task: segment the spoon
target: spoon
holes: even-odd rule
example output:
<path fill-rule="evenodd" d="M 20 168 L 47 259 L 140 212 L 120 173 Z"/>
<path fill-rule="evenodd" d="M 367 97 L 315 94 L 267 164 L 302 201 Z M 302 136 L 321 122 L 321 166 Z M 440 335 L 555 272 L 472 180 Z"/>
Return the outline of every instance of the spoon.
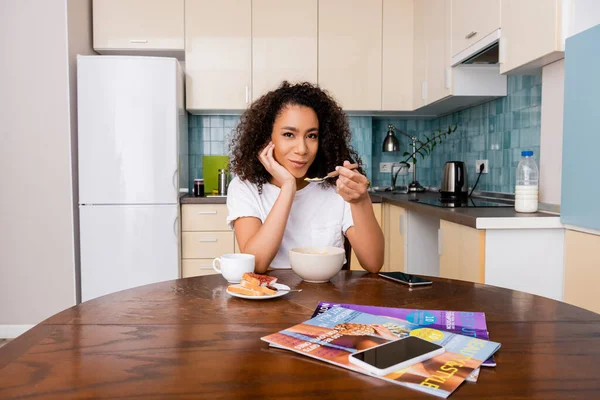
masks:
<path fill-rule="evenodd" d="M 324 177 L 320 178 L 306 178 L 303 180 L 310 182 L 314 182 L 319 183 L 323 182 L 327 179 L 333 178 L 338 176 L 340 172 L 336 171 L 333 171 L 329 173 Z M 358 164 L 352 164 L 346 167 L 347 168 L 353 170 L 357 168 L 358 168 Z"/>
<path fill-rule="evenodd" d="M 281 291 L 296 292 L 300 292 L 304 289 L 279 289 L 277 290 L 278 292 Z"/>

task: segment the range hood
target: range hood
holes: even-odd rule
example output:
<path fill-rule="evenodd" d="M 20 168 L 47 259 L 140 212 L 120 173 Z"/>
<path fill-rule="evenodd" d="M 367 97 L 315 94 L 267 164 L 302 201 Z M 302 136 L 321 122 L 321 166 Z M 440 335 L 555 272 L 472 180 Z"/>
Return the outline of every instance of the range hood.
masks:
<path fill-rule="evenodd" d="M 470 64 L 464 63 L 447 69 L 446 78 L 446 87 L 451 89 L 451 94 L 439 100 L 421 107 L 417 111 L 424 114 L 438 116 L 447 114 L 480 104 L 507 95 L 507 76 L 500 74 L 500 64 Z"/>
<path fill-rule="evenodd" d="M 473 64 L 494 65 L 499 64 L 499 42 L 501 34 L 501 29 L 497 29 L 497 30 L 489 34 L 466 49 L 453 56 L 451 66 L 454 67 L 463 64 Z"/>

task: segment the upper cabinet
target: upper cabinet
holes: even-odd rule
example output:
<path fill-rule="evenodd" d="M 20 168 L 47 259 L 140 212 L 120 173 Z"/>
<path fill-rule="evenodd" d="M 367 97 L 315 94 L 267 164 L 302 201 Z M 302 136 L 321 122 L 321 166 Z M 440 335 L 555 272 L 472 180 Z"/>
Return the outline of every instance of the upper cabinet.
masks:
<path fill-rule="evenodd" d="M 452 44 L 451 48 L 452 50 L 451 55 L 453 56 L 458 54 L 485 37 L 500 28 L 500 0 L 451 0 L 451 17 L 452 31 L 451 36 Z"/>
<path fill-rule="evenodd" d="M 564 41 L 561 30 L 562 24 L 561 1 L 535 0 L 501 0 L 501 10 L 500 73 L 506 73 L 525 74 L 564 57 Z"/>
<path fill-rule="evenodd" d="M 382 110 L 382 0 L 319 0 L 318 71 L 319 85 L 330 92 L 345 110 Z"/>
<path fill-rule="evenodd" d="M 186 63 L 186 106 L 188 110 L 241 110 L 247 107 L 251 99 L 251 83 L 252 79 L 251 64 L 252 59 L 251 16 L 251 0 L 185 0 L 185 41 Z"/>
<path fill-rule="evenodd" d="M 414 15 L 414 42 L 413 67 L 414 73 L 413 92 L 414 104 L 416 108 L 435 102 L 451 94 L 449 81 L 447 75 L 450 62 L 449 53 L 449 31 L 448 10 L 449 4 L 444 0 L 420 0 L 415 2 Z"/>
<path fill-rule="evenodd" d="M 123 54 L 168 55 L 182 58 L 184 51 L 184 0 L 93 0 L 93 46 L 96 51 L 102 54 Z"/>
<path fill-rule="evenodd" d="M 252 100 L 256 100 L 265 93 L 276 88 L 284 79 L 293 82 L 306 81 L 317 84 L 317 26 L 318 0 L 252 0 Z"/>
<path fill-rule="evenodd" d="M 427 76 L 426 99 L 426 103 L 432 103 L 451 95 L 451 83 L 448 75 L 450 64 L 450 39 L 449 2 L 445 0 L 425 0 L 426 7 L 425 26 L 427 54 Z"/>
<path fill-rule="evenodd" d="M 412 93 L 413 77 L 413 65 L 412 60 L 414 36 L 414 26 L 413 22 L 414 6 L 413 0 L 383 0 L 383 17 L 382 70 L 382 110 L 405 111 L 410 111 L 414 110 Z"/>

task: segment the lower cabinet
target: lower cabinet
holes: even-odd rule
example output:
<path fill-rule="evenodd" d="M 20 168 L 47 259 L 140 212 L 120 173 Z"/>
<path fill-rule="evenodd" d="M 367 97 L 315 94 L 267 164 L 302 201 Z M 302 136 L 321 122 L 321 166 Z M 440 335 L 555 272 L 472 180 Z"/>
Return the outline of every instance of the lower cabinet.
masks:
<path fill-rule="evenodd" d="M 406 272 L 406 212 L 403 208 L 389 204 L 384 203 L 382 208 L 383 214 L 383 229 L 385 240 L 385 254 L 384 265 L 382 270 L 388 272 L 393 271 Z"/>
<path fill-rule="evenodd" d="M 182 259 L 182 278 L 197 276 L 216 274 L 216 272 L 212 266 L 213 258 L 207 259 Z"/>
<path fill-rule="evenodd" d="M 565 237 L 565 267 L 564 298 L 565 302 L 590 310 L 600 314 L 600 292 L 597 290 L 600 285 L 600 236 L 567 230 Z"/>
<path fill-rule="evenodd" d="M 382 204 L 378 203 L 372 205 L 375 216 L 376 219 L 380 227 L 382 226 Z M 350 269 L 352 270 L 356 270 L 358 271 L 363 270 L 353 249 L 351 253 Z"/>
<path fill-rule="evenodd" d="M 226 224 L 227 206 L 223 204 L 183 204 L 182 209 L 182 269 L 181 274 L 183 278 L 203 275 L 216 274 L 212 266 L 213 259 L 227 253 L 235 252 L 236 247 L 233 233 Z"/>
<path fill-rule="evenodd" d="M 440 229 L 438 237 L 438 245 L 440 261 L 440 277 L 474 282 L 479 283 L 484 283 L 485 279 L 485 231 L 454 223 L 444 220 L 440 220 Z"/>

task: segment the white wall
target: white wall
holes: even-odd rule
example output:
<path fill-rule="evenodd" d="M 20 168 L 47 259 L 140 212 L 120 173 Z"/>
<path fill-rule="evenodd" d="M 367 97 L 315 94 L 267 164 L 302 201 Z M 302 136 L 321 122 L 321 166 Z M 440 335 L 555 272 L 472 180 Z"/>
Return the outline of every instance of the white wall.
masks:
<path fill-rule="evenodd" d="M 72 142 L 75 126 L 74 89 L 69 87 L 69 79 L 73 83 L 74 76 L 68 65 L 74 57 L 73 52 L 90 46 L 85 44 L 91 35 L 91 0 L 69 0 L 69 11 L 78 16 L 76 22 L 67 24 L 67 0 L 1 0 L 0 7 L 0 88 L 0 188 L 0 336 L 11 336 L 10 332 L 20 333 L 27 326 L 39 323 L 44 319 L 76 303 L 76 242 L 74 234 L 74 212 L 76 201 L 73 196 L 73 171 L 75 147 Z M 73 49 L 68 48 L 68 37 L 73 40 Z M 68 25 L 74 30 L 68 33 Z"/>
<path fill-rule="evenodd" d="M 563 127 L 564 89 L 564 58 L 551 64 L 544 66 L 542 72 L 541 130 L 540 179 L 540 202 L 554 204 L 560 204 L 561 198 L 562 145 Z"/>
<path fill-rule="evenodd" d="M 563 37 L 567 38 L 590 28 L 600 23 L 600 1 L 596 0 L 563 0 L 563 20 L 566 27 L 563 33 Z"/>
<path fill-rule="evenodd" d="M 79 302 L 81 298 L 80 292 L 79 233 L 78 183 L 77 120 L 77 54 L 84 55 L 97 54 L 92 47 L 93 40 L 92 33 L 92 5 L 91 0 L 67 0 L 67 9 L 69 76 L 70 114 L 71 134 L 71 149 L 72 151 L 71 166 L 73 178 L 73 197 L 74 235 L 75 247 L 77 300 Z"/>

